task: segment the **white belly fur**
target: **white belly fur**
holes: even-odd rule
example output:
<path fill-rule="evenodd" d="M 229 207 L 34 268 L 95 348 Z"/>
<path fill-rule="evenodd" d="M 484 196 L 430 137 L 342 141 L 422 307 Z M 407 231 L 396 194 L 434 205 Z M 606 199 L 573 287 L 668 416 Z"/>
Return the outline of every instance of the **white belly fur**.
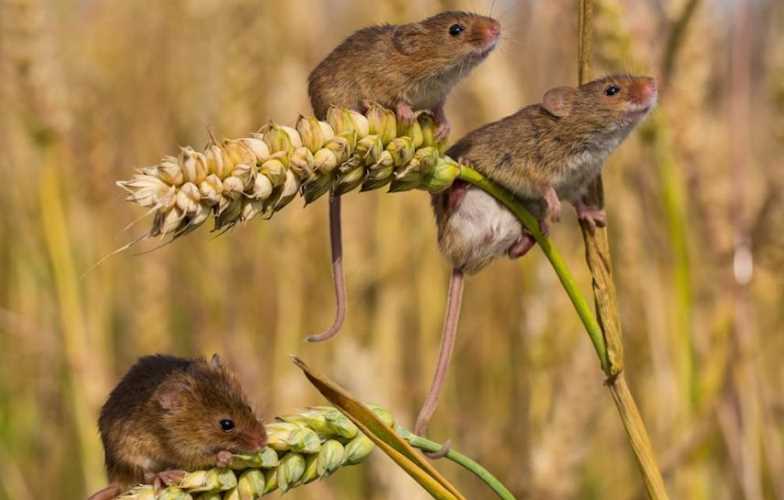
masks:
<path fill-rule="evenodd" d="M 522 227 L 518 220 L 492 197 L 480 189 L 468 188 L 463 200 L 448 220 L 440 243 L 442 248 L 454 267 L 461 268 L 467 273 L 477 272 L 495 258 L 503 256 L 522 234 Z"/>

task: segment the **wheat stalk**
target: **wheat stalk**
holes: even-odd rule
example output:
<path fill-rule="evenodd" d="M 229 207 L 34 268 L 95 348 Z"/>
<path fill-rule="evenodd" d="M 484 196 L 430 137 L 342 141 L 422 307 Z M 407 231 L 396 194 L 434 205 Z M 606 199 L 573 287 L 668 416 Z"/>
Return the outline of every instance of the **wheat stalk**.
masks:
<path fill-rule="evenodd" d="M 346 416 L 333 407 L 321 406 L 307 409 L 295 414 L 276 418 L 275 422 L 266 425 L 268 440 L 267 447 L 253 455 L 235 455 L 228 468 L 194 471 L 188 473 L 179 483 L 156 492 L 152 485 L 138 485 L 119 497 L 125 500 L 185 500 L 194 498 L 204 500 L 239 500 L 254 499 L 278 490 L 283 492 L 329 476 L 342 467 L 361 463 L 376 447 Z M 386 425 L 393 426 L 394 420 L 388 411 L 377 406 L 369 406 Z"/>
<path fill-rule="evenodd" d="M 192 231 L 213 217 L 216 231 L 228 230 L 239 222 L 246 222 L 258 216 L 269 218 L 300 194 L 310 203 L 332 189 L 339 195 L 360 187 L 363 192 L 387 186 L 394 192 L 418 188 L 436 192 L 446 189 L 460 173 L 459 164 L 442 154 L 443 145 L 437 142 L 433 117 L 424 111 L 410 124 L 398 123 L 394 112 L 372 103 L 366 114 L 334 107 L 329 110 L 326 122 L 301 115 L 294 127 L 270 124 L 248 137 L 218 141 L 213 137 L 202 153 L 190 147 L 183 147 L 178 157 L 166 156 L 159 164 L 139 169 L 131 179 L 116 183 L 129 193 L 128 200 L 148 209 L 154 215 L 152 227 L 141 239 L 153 237 L 169 237 L 175 239 Z"/>

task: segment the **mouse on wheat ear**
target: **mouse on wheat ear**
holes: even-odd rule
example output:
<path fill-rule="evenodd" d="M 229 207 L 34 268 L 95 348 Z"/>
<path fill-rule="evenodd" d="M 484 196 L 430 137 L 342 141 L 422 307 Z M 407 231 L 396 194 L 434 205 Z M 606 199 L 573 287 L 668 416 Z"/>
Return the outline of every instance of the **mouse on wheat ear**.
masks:
<path fill-rule="evenodd" d="M 267 444 L 266 429 L 252 409 L 237 378 L 216 353 L 209 361 L 202 358 L 183 358 L 158 354 L 140 358 L 129 370 L 113 390 L 101 410 L 99 428 L 105 452 L 105 463 L 110 485 L 91 496 L 89 500 L 112 500 L 129 486 L 140 483 L 154 484 L 158 487 L 175 483 L 189 470 L 228 465 L 233 454 L 258 452 Z"/>
<path fill-rule="evenodd" d="M 447 138 L 450 129 L 444 110 L 446 99 L 452 88 L 493 51 L 500 39 L 501 25 L 497 20 L 477 14 L 459 11 L 446 11 L 417 22 L 396 25 L 386 24 L 363 28 L 351 35 L 322 60 L 308 77 L 308 88 L 311 105 L 317 118 L 324 120 L 331 105 L 363 112 L 368 102 L 375 102 L 395 111 L 400 127 L 407 127 L 415 118 L 415 111 L 428 110 L 432 112 L 437 124 L 437 137 L 442 141 Z M 345 319 L 347 310 L 347 297 L 343 268 L 340 194 L 333 191 L 330 197 L 329 220 L 332 260 L 332 270 L 336 301 L 335 319 L 329 328 L 306 339 L 312 342 L 328 340 L 338 333 Z"/>
<path fill-rule="evenodd" d="M 586 197 L 586 189 L 599 174 L 607 158 L 650 111 L 657 101 L 656 80 L 647 76 L 612 75 L 575 87 L 555 87 L 546 92 L 539 103 L 530 105 L 507 117 L 474 130 L 461 139 L 447 151 L 447 155 L 471 166 L 491 180 L 512 192 L 539 221 L 542 230 L 546 235 L 552 223 L 559 221 L 562 199 L 575 206 L 578 218 L 592 229 L 606 224 L 606 212 Z M 436 408 L 454 346 L 460 313 L 464 274 L 475 274 L 498 257 L 520 258 L 534 246 L 534 239 L 508 210 L 485 192 L 458 180 L 446 191 L 433 197 L 433 205 L 438 231 L 439 248 L 452 266 L 440 352 L 435 375 L 428 394 L 417 419 L 415 433 L 423 435 Z"/>

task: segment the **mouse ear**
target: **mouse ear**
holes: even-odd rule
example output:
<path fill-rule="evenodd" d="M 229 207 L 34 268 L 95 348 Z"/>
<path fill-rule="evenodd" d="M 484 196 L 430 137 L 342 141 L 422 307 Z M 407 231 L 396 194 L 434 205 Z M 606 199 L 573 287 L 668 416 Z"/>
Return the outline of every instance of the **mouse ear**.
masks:
<path fill-rule="evenodd" d="M 395 28 L 392 40 L 395 47 L 398 51 L 406 55 L 410 55 L 418 51 L 422 46 L 421 39 L 422 41 L 424 30 L 421 26 L 415 25 L 403 25 Z"/>
<path fill-rule="evenodd" d="M 543 97 L 542 102 L 542 106 L 551 114 L 557 117 L 565 117 L 569 115 L 572 107 L 572 103 L 576 90 L 571 87 L 557 87 L 547 91 Z"/>
<path fill-rule="evenodd" d="M 220 357 L 217 353 L 214 353 L 210 361 L 210 366 L 215 369 L 219 369 L 222 368 L 222 361 Z"/>

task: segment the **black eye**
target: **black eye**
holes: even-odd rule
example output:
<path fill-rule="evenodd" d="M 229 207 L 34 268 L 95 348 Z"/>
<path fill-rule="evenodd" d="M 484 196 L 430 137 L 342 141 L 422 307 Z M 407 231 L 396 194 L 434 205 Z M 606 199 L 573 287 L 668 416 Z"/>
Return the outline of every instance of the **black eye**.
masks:
<path fill-rule="evenodd" d="M 459 36 L 465 29 L 465 27 L 459 24 L 453 24 L 449 29 L 449 34 L 454 37 Z"/>
<path fill-rule="evenodd" d="M 605 94 L 608 96 L 613 96 L 619 93 L 621 89 L 619 86 L 615 85 L 609 85 L 605 90 Z"/>
<path fill-rule="evenodd" d="M 221 420 L 220 420 L 219 424 L 221 428 L 224 432 L 228 432 L 234 429 L 235 425 L 233 421 L 234 420 L 227 419 L 223 419 Z"/>

